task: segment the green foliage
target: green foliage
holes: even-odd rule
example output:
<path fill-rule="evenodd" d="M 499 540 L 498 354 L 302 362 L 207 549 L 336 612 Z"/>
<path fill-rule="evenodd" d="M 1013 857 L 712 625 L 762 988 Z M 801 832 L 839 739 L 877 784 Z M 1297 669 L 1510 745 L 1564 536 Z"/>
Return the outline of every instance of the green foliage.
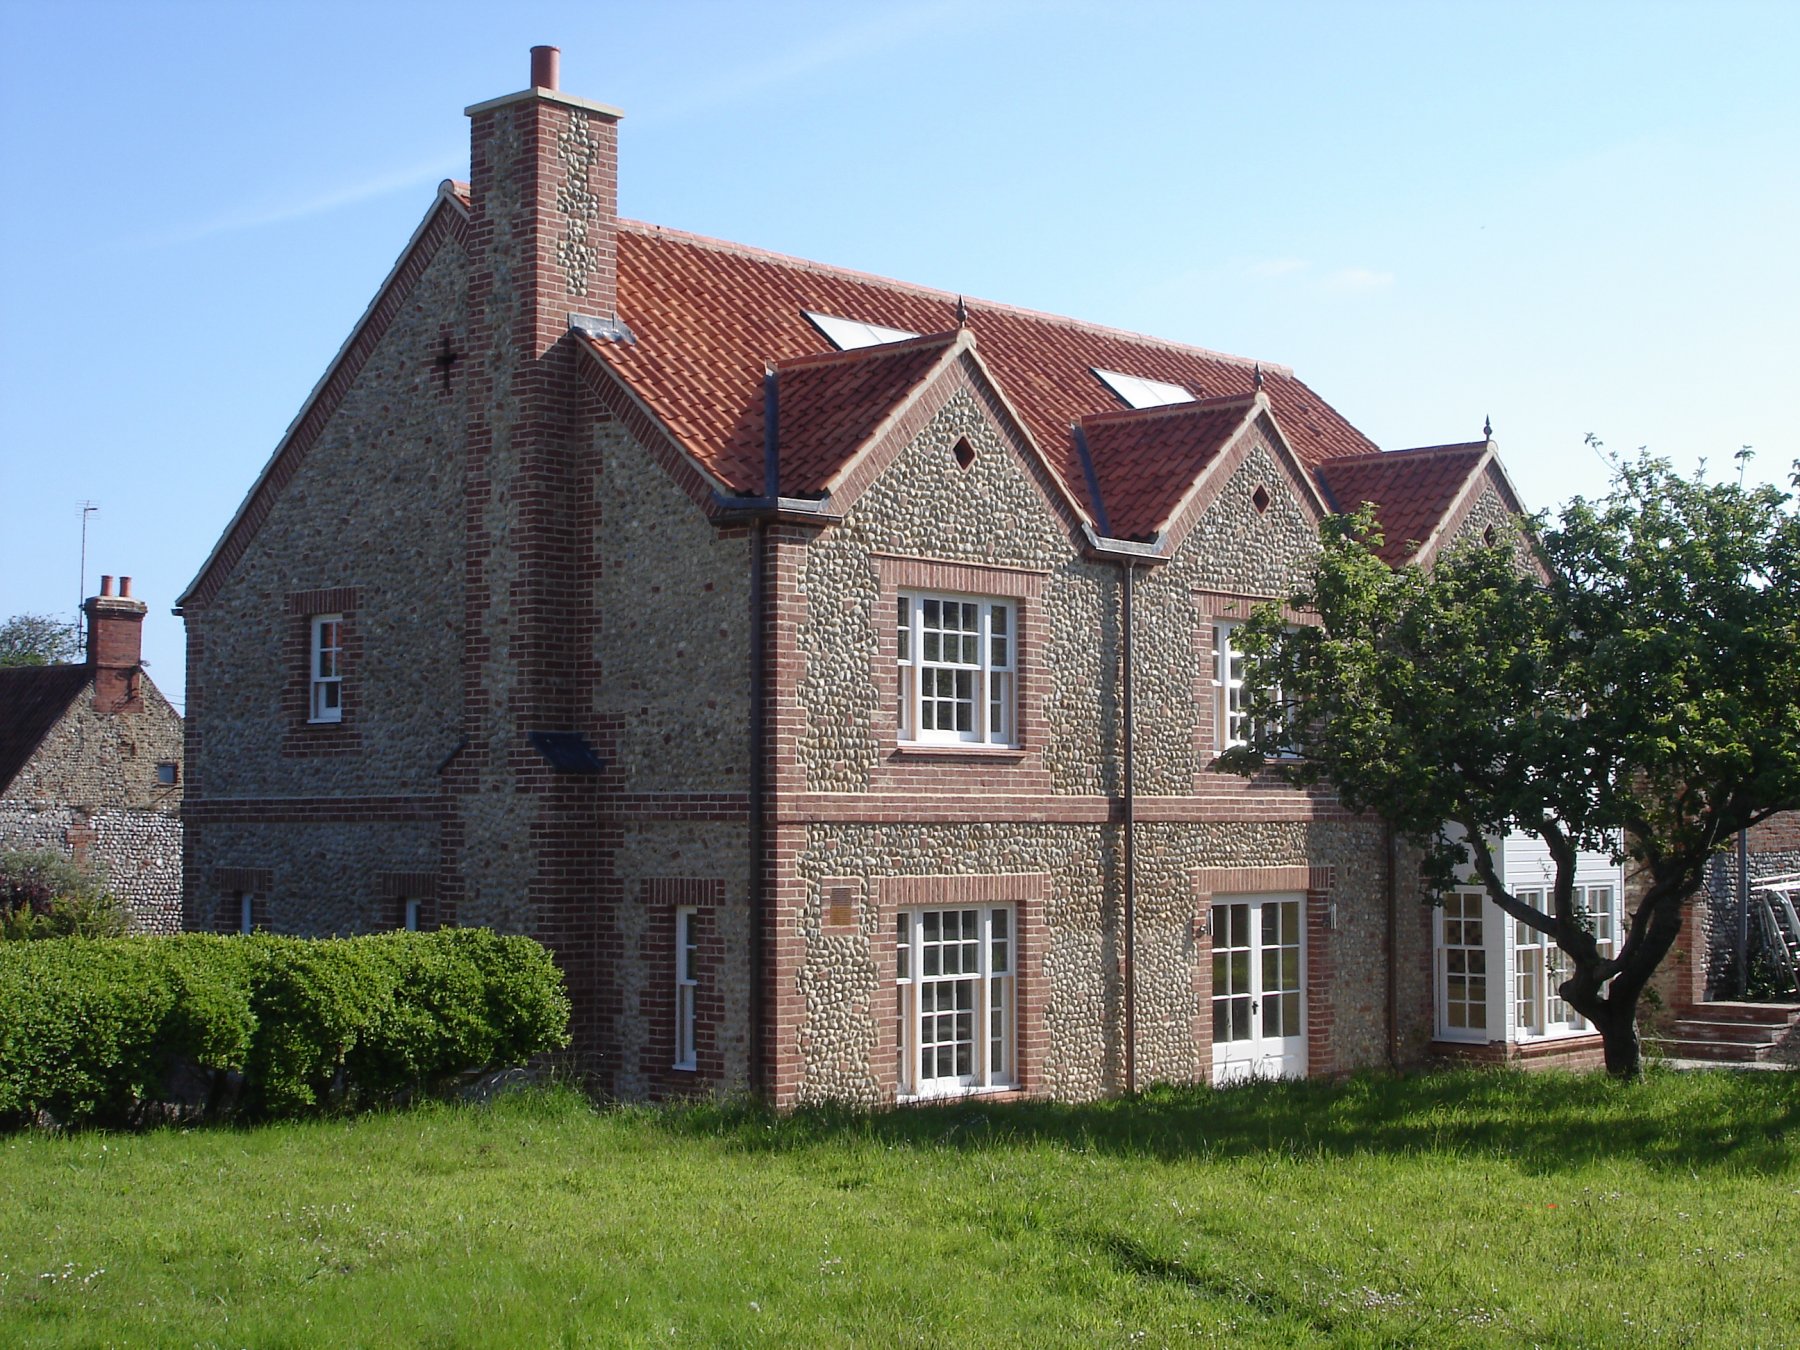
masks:
<path fill-rule="evenodd" d="M 1575 965 L 1563 994 L 1607 1037 L 1609 1067 L 1635 1073 L 1634 1003 L 1680 927 L 1680 907 L 1700 888 L 1707 859 L 1738 830 L 1800 804 L 1800 518 L 1788 493 L 1679 475 L 1663 460 L 1619 464 L 1611 493 L 1595 503 L 1576 498 L 1554 523 L 1538 519 L 1491 540 L 1452 548 L 1426 568 L 1383 564 L 1372 510 L 1327 521 L 1315 573 L 1289 604 L 1318 618 L 1290 633 L 1274 611 L 1258 613 L 1244 631 L 1253 744 L 1222 758 L 1221 767 L 1247 773 L 1280 751 L 1288 723 L 1300 728 L 1306 758 L 1283 767 L 1298 782 L 1330 781 L 1349 806 L 1378 812 L 1427 850 L 1427 883 L 1438 891 L 1469 863 L 1504 912 L 1551 935 Z M 1575 856 L 1580 849 L 1609 849 L 1640 864 L 1648 888 L 1616 954 L 1604 960 L 1572 899 Z M 1519 830 L 1543 839 L 1558 869 L 1549 907 L 1540 911 L 1506 891 L 1486 841 Z"/>
<path fill-rule="evenodd" d="M 127 927 L 127 914 L 123 902 L 106 890 L 104 870 L 71 860 L 53 850 L 0 852 L 0 940 L 22 940 L 71 936 L 102 937 L 121 935 Z"/>
<path fill-rule="evenodd" d="M 503 937 L 482 929 L 316 941 L 272 936 L 70 939 L 0 948 L 0 1119 L 30 1119 L 40 1112 L 66 1123 L 131 1123 L 168 1097 L 172 1073 L 213 1075 L 211 1106 L 218 1108 L 223 1077 L 241 1075 L 236 1105 L 251 1116 L 268 1117 L 373 1103 L 438 1084 L 460 1073 L 514 1063 L 565 1043 L 569 1007 L 559 973 L 544 948 L 524 937 Z"/>
<path fill-rule="evenodd" d="M 74 624 L 50 616 L 25 614 L 12 617 L 0 625 L 0 668 L 54 664 L 79 660 L 81 655 L 79 632 Z"/>

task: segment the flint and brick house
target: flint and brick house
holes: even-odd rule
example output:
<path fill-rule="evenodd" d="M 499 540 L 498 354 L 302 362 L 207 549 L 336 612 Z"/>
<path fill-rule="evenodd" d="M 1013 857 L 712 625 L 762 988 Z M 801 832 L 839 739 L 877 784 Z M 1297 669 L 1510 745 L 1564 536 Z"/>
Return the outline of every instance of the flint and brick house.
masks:
<path fill-rule="evenodd" d="M 1510 976 L 1471 965 L 1469 931 L 1447 943 L 1378 820 L 1351 814 L 1327 793 L 1210 772 L 1238 723 L 1232 636 L 1253 603 L 1283 595 L 1312 555 L 1323 514 L 1376 501 L 1396 558 L 1424 557 L 1521 509 L 1488 441 L 1383 453 L 1286 368 L 819 265 L 618 217 L 618 111 L 559 91 L 553 49 L 535 50 L 531 89 L 471 107 L 471 181 L 447 184 L 181 602 L 189 633 L 186 915 L 190 925 L 322 933 L 450 923 L 527 931 L 552 945 L 572 987 L 577 1053 L 608 1091 L 644 1096 L 749 1084 L 783 1105 L 832 1098 L 872 1103 L 988 1089 L 1082 1098 L 1153 1080 L 1216 1080 L 1251 1071 L 1323 1074 L 1424 1057 L 1439 1032 L 1503 1046 Z"/>
<path fill-rule="evenodd" d="M 133 931 L 172 934 L 182 928 L 182 719 L 149 679 L 141 661 L 141 630 L 147 606 L 131 596 L 131 577 L 121 577 L 117 596 L 110 576 L 102 578 L 101 594 L 86 601 L 87 649 L 85 662 L 0 669 L 0 850 L 52 850 L 105 867 L 108 888 L 124 900 Z"/>

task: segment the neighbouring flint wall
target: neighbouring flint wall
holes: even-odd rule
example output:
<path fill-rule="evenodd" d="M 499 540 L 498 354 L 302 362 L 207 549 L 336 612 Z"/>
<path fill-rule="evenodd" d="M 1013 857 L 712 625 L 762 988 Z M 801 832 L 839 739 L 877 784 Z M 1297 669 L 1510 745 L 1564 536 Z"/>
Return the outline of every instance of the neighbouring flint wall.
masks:
<path fill-rule="evenodd" d="M 246 871 L 267 875 L 266 923 L 277 932 L 358 932 L 395 926 L 396 904 L 381 893 L 379 874 L 433 870 L 438 864 L 439 766 L 456 747 L 461 730 L 462 437 L 467 261 L 453 231 L 455 206 L 441 203 L 356 340 L 246 507 L 243 534 L 225 539 L 219 565 L 188 600 L 189 802 L 184 906 L 189 927 L 212 929 Z M 309 724 L 307 702 L 309 618 L 316 611 L 345 614 L 344 716 L 337 724 Z"/>
<path fill-rule="evenodd" d="M 1689 912 L 1688 921 L 1701 926 L 1705 934 L 1705 986 L 1707 999 L 1734 999 L 1739 997 L 1736 949 L 1740 904 L 1736 844 L 1713 857 L 1709 865 L 1705 890 Z M 1748 839 L 1748 874 L 1753 900 L 1756 886 L 1763 878 L 1800 873 L 1800 812 L 1790 812 L 1771 818 L 1751 830 Z M 1753 909 L 1748 923 L 1753 972 L 1756 952 L 1772 958 L 1769 940 Z"/>
<path fill-rule="evenodd" d="M 80 694 L 0 797 L 0 849 L 50 849 L 104 866 L 109 888 L 125 902 L 133 931 L 171 933 L 181 929 L 183 727 L 181 717 L 148 679 L 143 681 L 140 710 L 106 715 L 95 710 L 91 686 Z M 178 782 L 172 786 L 158 782 L 159 764 L 174 763 Z"/>

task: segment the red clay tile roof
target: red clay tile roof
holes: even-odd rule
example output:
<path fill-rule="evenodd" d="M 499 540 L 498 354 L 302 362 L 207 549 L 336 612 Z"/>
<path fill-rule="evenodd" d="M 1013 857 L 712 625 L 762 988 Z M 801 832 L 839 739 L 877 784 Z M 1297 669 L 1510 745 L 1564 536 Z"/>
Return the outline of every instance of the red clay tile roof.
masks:
<path fill-rule="evenodd" d="M 808 310 L 924 334 L 942 334 L 958 325 L 957 296 L 636 223 L 621 221 L 618 239 L 618 311 L 637 339 L 633 345 L 591 340 L 591 345 L 701 464 L 732 491 L 761 492 L 761 381 L 766 364 L 829 352 L 832 346 L 802 314 Z M 1253 386 L 1253 363 L 1242 359 L 1057 317 L 977 302 L 967 310 L 981 357 L 1074 498 L 1094 512 L 1070 427 L 1084 417 L 1120 409 L 1117 398 L 1091 372 L 1098 367 L 1182 385 L 1205 397 L 1249 394 Z M 1263 367 L 1273 412 L 1296 451 L 1309 463 L 1374 452 L 1377 448 L 1284 367 Z M 1141 466 L 1111 454 L 1100 469 L 1101 494 L 1132 504 L 1126 518 L 1159 520 L 1189 484 L 1183 483 L 1158 513 L 1137 481 Z M 816 445 L 809 447 L 806 476 L 821 483 L 827 477 Z M 842 409 L 840 422 L 874 424 L 880 415 Z M 784 463 L 791 425 L 784 412 Z M 893 392 L 881 381 L 878 399 Z"/>
<path fill-rule="evenodd" d="M 1353 513 L 1366 501 L 1377 504 L 1377 521 L 1385 537 L 1380 556 L 1392 566 L 1403 564 L 1429 539 L 1488 452 L 1486 441 L 1420 448 L 1332 460 L 1316 469 L 1331 502 L 1340 512 Z"/>
<path fill-rule="evenodd" d="M 93 672 L 86 664 L 63 664 L 0 669 L 0 791 L 5 789 L 25 765 L 49 731 L 91 681 Z"/>
<path fill-rule="evenodd" d="M 1256 405 L 1253 392 L 1146 409 L 1096 414 L 1079 420 L 1102 489 L 1107 525 L 1114 538 L 1148 541 L 1154 537 L 1201 471 L 1220 453 Z"/>
<path fill-rule="evenodd" d="M 952 332 L 871 347 L 795 358 L 777 363 L 780 494 L 791 497 L 823 494 L 831 477 L 872 434 L 886 414 L 917 388 L 938 364 L 957 335 Z M 764 410 L 760 385 L 753 409 L 739 425 L 720 462 L 728 468 L 727 482 L 761 485 L 764 432 Z"/>

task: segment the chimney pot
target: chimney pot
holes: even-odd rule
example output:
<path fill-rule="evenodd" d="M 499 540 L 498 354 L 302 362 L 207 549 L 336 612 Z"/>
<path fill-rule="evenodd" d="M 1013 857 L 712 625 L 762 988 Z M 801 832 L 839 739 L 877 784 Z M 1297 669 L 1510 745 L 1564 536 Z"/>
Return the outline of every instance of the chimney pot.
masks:
<path fill-rule="evenodd" d="M 110 575 L 102 575 L 100 587 L 100 597 L 111 597 L 113 594 L 113 577 Z"/>
<path fill-rule="evenodd" d="M 531 87 L 552 90 L 559 90 L 560 49 L 554 46 L 540 45 L 531 48 Z"/>
<path fill-rule="evenodd" d="M 121 576 L 119 579 L 119 594 L 121 598 L 131 598 L 131 586 L 132 578 L 129 576 Z"/>

